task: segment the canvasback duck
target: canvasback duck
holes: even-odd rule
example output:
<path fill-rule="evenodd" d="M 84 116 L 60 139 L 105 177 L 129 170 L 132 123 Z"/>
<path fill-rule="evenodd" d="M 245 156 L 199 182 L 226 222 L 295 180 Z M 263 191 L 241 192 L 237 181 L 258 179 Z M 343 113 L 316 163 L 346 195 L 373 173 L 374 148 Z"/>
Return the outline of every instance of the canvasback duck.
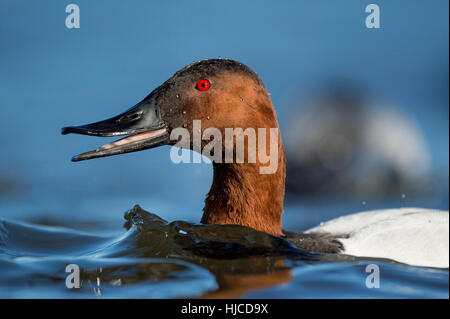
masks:
<path fill-rule="evenodd" d="M 228 128 L 251 128 L 257 131 L 262 130 L 279 129 L 278 120 L 268 92 L 257 74 L 247 66 L 237 61 L 226 59 L 210 59 L 193 63 L 180 70 L 136 105 L 122 114 L 103 121 L 85 125 L 64 127 L 61 134 L 73 133 L 97 136 L 127 136 L 96 149 L 73 157 L 71 161 L 79 161 L 148 149 L 163 145 L 178 145 L 179 140 L 175 140 L 170 136 L 176 128 L 185 128 L 192 137 L 195 130 L 218 129 L 222 136 L 226 136 Z M 413 250 L 417 258 L 401 258 L 411 238 L 394 236 L 395 242 L 387 244 L 395 228 L 397 234 L 401 233 L 402 225 L 401 215 L 412 216 L 394 211 L 373 220 L 374 213 L 354 219 L 355 229 L 350 229 L 349 220 L 338 220 L 301 234 L 282 230 L 282 218 L 285 189 L 285 154 L 281 134 L 276 134 L 275 171 L 262 174 L 260 170 L 268 164 L 260 160 L 261 154 L 256 155 L 256 161 L 250 161 L 248 154 L 246 162 L 226 161 L 227 148 L 232 147 L 233 160 L 237 156 L 235 139 L 231 144 L 222 143 L 216 155 L 217 149 L 206 155 L 211 155 L 214 172 L 212 185 L 206 199 L 201 222 L 205 224 L 234 224 L 248 227 L 277 236 L 284 236 L 300 249 L 317 252 L 354 254 L 360 256 L 390 258 L 402 262 L 418 265 L 448 267 L 448 212 L 436 211 L 432 214 L 425 210 L 416 210 L 424 224 L 422 230 L 431 224 L 439 223 L 439 239 L 444 241 L 434 253 L 439 262 L 432 259 L 427 262 L 423 260 L 430 256 L 429 245 L 423 245 L 424 252 Z M 389 245 L 389 253 L 383 253 L 383 249 L 357 250 L 354 242 L 362 241 L 361 234 L 368 238 L 372 236 L 368 230 L 371 224 L 375 224 L 377 238 L 384 238 L 383 246 Z M 435 244 L 428 236 L 435 238 L 437 233 L 422 231 L 421 238 Z M 250 147 L 250 139 L 247 135 L 244 146 L 247 151 Z M 201 150 L 211 141 L 201 138 Z M 193 140 L 184 147 L 196 150 Z M 269 146 L 273 141 L 267 138 L 261 145 Z M 402 226 L 422 227 L 413 222 Z M 201 128 L 195 127 L 195 120 L 201 120 Z M 386 225 L 394 218 L 396 227 Z M 414 231 L 408 228 L 407 234 L 414 237 Z M 394 252 L 396 246 L 399 250 L 398 259 Z M 375 241 L 369 241 L 370 245 L 380 245 Z"/>

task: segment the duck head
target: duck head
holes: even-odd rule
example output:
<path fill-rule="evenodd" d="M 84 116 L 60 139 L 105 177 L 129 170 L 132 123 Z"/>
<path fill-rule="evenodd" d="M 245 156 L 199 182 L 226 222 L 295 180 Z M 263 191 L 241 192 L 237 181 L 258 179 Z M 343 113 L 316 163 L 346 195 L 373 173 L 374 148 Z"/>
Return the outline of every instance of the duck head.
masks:
<path fill-rule="evenodd" d="M 243 162 L 229 162 L 224 158 L 228 148 L 232 149 L 236 159 L 236 140 L 232 138 L 231 145 L 223 142 L 221 156 L 211 157 L 214 169 L 213 183 L 206 199 L 202 223 L 213 224 L 234 224 L 246 226 L 275 235 L 282 235 L 281 222 L 284 195 L 285 165 L 284 149 L 278 127 L 277 117 L 267 90 L 257 74 L 244 64 L 229 59 L 211 59 L 193 63 L 180 70 L 136 105 L 122 114 L 103 121 L 85 125 L 64 127 L 61 134 L 73 133 L 97 136 L 126 136 L 116 141 L 104 145 L 94 150 L 73 157 L 72 162 L 138 151 L 164 145 L 176 145 L 180 140 L 170 138 L 176 128 L 184 128 L 192 136 L 196 133 L 202 134 L 206 129 L 213 128 L 226 137 L 227 129 L 241 128 L 245 131 L 248 127 L 254 129 L 259 140 L 258 130 L 267 130 L 266 146 L 270 148 L 269 129 L 277 129 L 275 156 L 275 163 L 270 163 L 275 169 L 266 174 L 261 174 L 261 167 L 268 166 L 259 160 L 259 153 L 255 152 L 257 161 L 248 161 L 249 155 Z M 247 136 L 244 145 L 244 150 L 254 147 Z M 198 151 L 192 139 L 185 147 Z M 201 139 L 201 150 L 211 141 Z M 196 127 L 194 122 L 200 120 L 201 127 Z"/>

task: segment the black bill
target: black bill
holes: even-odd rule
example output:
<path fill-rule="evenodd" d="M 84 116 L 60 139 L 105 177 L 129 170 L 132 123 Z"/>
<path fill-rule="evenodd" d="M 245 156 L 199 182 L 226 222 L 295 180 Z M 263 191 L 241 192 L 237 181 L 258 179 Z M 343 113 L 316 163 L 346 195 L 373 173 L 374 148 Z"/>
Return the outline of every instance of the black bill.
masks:
<path fill-rule="evenodd" d="M 101 146 L 95 150 L 80 154 L 72 158 L 72 161 L 79 161 L 108 156 L 138 151 L 156 147 L 162 145 L 169 144 L 170 139 L 169 130 L 166 124 L 161 120 L 160 116 L 159 107 L 153 103 L 144 100 L 129 110 L 115 117 L 102 121 L 85 125 L 64 127 L 61 134 L 67 134 L 72 133 L 97 136 L 105 137 L 127 135 L 129 135 L 116 141 Z"/>

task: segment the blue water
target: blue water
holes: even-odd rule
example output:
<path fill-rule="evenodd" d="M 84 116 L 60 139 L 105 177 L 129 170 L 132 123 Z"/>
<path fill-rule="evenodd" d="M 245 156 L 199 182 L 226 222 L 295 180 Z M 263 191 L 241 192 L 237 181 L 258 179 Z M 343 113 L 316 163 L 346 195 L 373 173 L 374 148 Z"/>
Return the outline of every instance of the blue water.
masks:
<path fill-rule="evenodd" d="M 81 11 L 81 29 L 72 31 L 65 27 L 65 3 L 60 1 L 32 2 L 5 0 L 0 2 L 0 142 L 3 148 L 0 157 L 0 296 L 8 298 L 31 297 L 170 297 L 232 294 L 245 297 L 431 297 L 448 298 L 448 271 L 413 267 L 380 261 L 381 289 L 368 289 L 365 285 L 365 265 L 374 261 L 329 259 L 305 260 L 299 255 L 255 257 L 253 261 L 235 259 L 219 262 L 210 257 L 202 266 L 202 256 L 182 256 L 165 254 L 162 261 L 155 250 L 138 257 L 126 244 L 131 237 L 137 242 L 142 234 L 138 227 L 125 230 L 123 214 L 137 204 L 168 221 L 183 220 L 193 224 L 199 221 L 204 198 L 212 179 L 212 168 L 206 164 L 175 165 L 170 161 L 168 147 L 115 157 L 78 163 L 70 163 L 71 156 L 96 147 L 109 139 L 59 135 L 61 126 L 97 121 L 123 111 L 137 102 L 181 67 L 195 60 L 221 56 L 243 61 L 257 71 L 269 90 L 278 114 L 283 136 L 292 114 L 301 107 L 296 99 L 322 89 L 330 79 L 353 84 L 371 98 L 378 99 L 407 114 L 422 131 L 430 151 L 432 173 L 440 178 L 439 192 L 419 196 L 407 194 L 406 198 L 400 198 L 401 190 L 387 199 L 357 198 L 286 198 L 284 228 L 300 231 L 334 217 L 369 209 L 412 206 L 448 209 L 449 114 L 448 99 L 448 1 L 378 1 L 382 16 L 382 29 L 369 31 L 364 27 L 365 4 L 359 1 L 307 3 L 298 1 L 245 3 L 235 1 L 206 3 L 202 1 L 159 3 L 136 1 L 131 4 L 118 1 L 76 1 Z M 83 289 L 75 291 L 64 286 L 65 265 L 75 262 L 82 267 Z M 261 263 L 254 271 L 255 281 L 273 283 L 267 286 L 241 285 L 233 276 L 250 276 L 254 263 Z M 11 242 L 11 236 L 24 235 L 17 241 Z"/>
<path fill-rule="evenodd" d="M 283 239 L 238 226 L 208 225 L 193 224 L 180 221 L 168 223 L 157 216 L 135 207 L 126 214 L 127 231 L 117 236 L 101 236 L 82 233 L 59 228 L 39 227 L 3 220 L 0 225 L 0 263 L 2 270 L 0 281 L 0 297 L 9 298 L 89 298 L 93 297 L 118 298 L 228 297 L 275 298 L 448 298 L 448 270 L 414 267 L 396 264 L 387 260 L 370 260 L 340 255 L 323 255 L 307 253 L 296 248 Z M 66 288 L 66 265 L 75 265 L 80 268 L 81 288 Z M 376 264 L 380 270 L 380 287 L 368 288 L 366 284 L 366 266 Z"/>

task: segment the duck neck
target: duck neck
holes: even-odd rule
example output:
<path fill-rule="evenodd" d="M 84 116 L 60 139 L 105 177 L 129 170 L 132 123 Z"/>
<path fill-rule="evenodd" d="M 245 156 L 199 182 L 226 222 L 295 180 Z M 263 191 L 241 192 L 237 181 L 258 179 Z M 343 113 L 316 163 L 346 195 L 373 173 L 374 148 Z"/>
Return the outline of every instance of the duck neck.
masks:
<path fill-rule="evenodd" d="M 282 219 L 283 205 L 285 189 L 285 158 L 284 149 L 282 143 L 278 153 L 278 167 L 276 172 L 272 174 L 260 174 L 260 166 L 256 164 L 244 163 L 240 164 L 234 163 L 229 164 L 225 163 L 213 163 L 214 170 L 213 177 L 213 183 L 205 201 L 204 213 L 201 222 L 207 224 L 235 224 L 249 227 L 275 235 L 282 236 Z"/>

